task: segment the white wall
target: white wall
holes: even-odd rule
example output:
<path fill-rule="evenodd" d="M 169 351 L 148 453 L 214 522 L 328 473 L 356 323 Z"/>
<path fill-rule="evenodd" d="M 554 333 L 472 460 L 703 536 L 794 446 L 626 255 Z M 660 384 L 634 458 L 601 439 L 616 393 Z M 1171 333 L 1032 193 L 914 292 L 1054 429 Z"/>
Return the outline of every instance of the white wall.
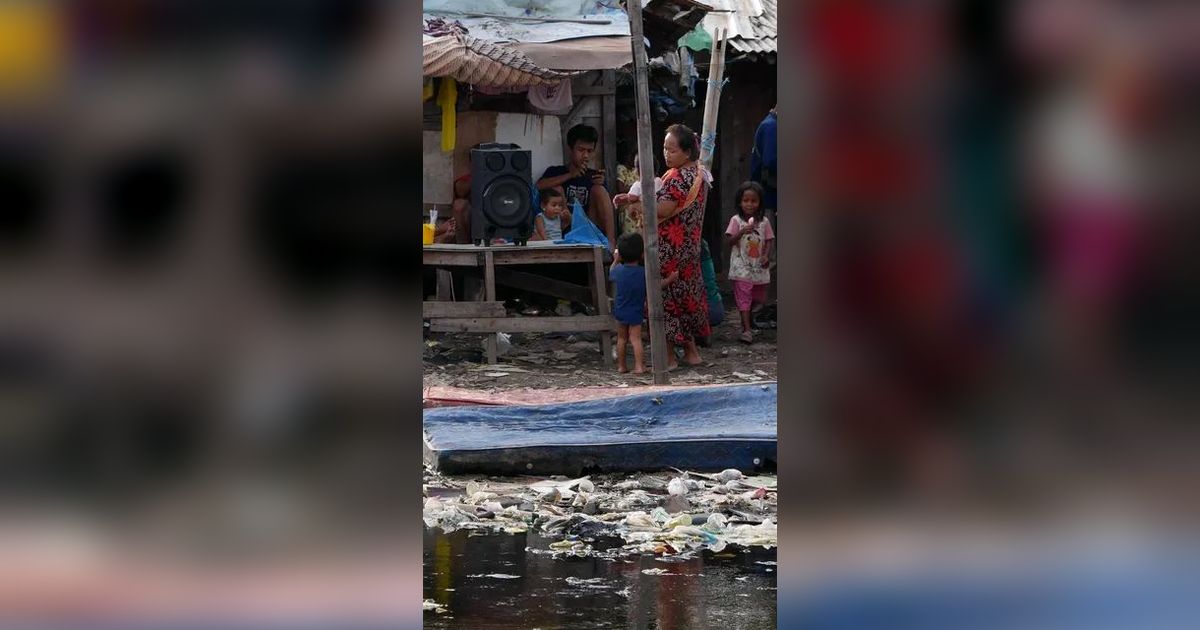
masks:
<path fill-rule="evenodd" d="M 514 143 L 531 151 L 531 176 L 535 182 L 548 166 L 563 164 L 562 145 L 562 134 L 558 117 L 527 114 L 502 113 L 497 115 L 496 132 L 496 143 Z"/>
<path fill-rule="evenodd" d="M 469 138 L 459 138 L 459 146 L 454 154 L 441 151 L 441 134 L 437 131 L 423 131 L 423 190 L 422 199 L 424 204 L 446 205 L 452 203 L 452 185 L 455 169 L 455 155 L 460 157 L 460 170 L 463 153 L 477 141 L 512 143 L 531 151 L 531 177 L 535 182 L 548 166 L 564 164 L 561 125 L 558 117 L 532 114 L 496 113 L 494 134 L 486 130 L 475 130 Z"/>
<path fill-rule="evenodd" d="M 437 131 L 424 131 L 422 135 L 423 145 L 422 178 L 423 190 L 422 199 L 424 203 L 433 204 L 452 204 L 453 158 L 453 153 L 441 151 L 441 133 Z"/>

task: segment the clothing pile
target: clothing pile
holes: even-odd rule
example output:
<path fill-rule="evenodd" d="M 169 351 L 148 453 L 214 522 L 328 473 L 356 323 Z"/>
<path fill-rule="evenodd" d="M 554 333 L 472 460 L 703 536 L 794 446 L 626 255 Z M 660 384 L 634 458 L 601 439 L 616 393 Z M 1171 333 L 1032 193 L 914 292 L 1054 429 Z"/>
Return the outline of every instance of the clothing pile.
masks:
<path fill-rule="evenodd" d="M 468 33 L 468 29 L 458 20 L 449 22 L 442 18 L 426 18 L 422 34 L 438 37 L 446 36 L 454 34 L 459 34 L 464 35 Z"/>

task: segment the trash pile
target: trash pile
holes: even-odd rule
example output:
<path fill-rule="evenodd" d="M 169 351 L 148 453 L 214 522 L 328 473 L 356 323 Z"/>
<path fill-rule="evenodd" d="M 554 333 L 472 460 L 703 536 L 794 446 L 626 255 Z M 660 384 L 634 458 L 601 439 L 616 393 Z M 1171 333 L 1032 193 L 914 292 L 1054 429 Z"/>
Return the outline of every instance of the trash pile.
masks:
<path fill-rule="evenodd" d="M 720 552 L 729 546 L 774 548 L 778 543 L 776 476 L 747 476 L 733 468 L 714 475 L 691 472 L 588 476 L 576 479 L 524 477 L 484 479 L 442 476 L 427 469 L 425 474 L 423 519 L 427 527 L 440 528 L 447 533 L 459 530 L 481 530 L 514 534 L 530 532 L 556 539 L 547 550 L 529 550 L 559 557 L 614 557 L 637 554 L 688 556 L 704 550 Z M 604 537 L 623 539 L 624 545 L 599 551 L 591 544 Z"/>

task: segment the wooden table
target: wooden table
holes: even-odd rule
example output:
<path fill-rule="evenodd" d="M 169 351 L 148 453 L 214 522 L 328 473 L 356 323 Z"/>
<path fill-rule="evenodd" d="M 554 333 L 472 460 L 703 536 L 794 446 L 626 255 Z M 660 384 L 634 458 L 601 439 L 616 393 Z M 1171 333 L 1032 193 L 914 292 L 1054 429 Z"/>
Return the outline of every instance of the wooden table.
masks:
<path fill-rule="evenodd" d="M 439 268 L 439 276 L 448 268 L 482 268 L 483 289 L 474 301 L 448 301 L 450 296 L 441 290 L 443 283 L 440 278 L 438 301 L 423 301 L 423 318 L 430 320 L 430 332 L 487 334 L 487 360 L 490 365 L 498 362 L 495 333 L 564 332 L 600 332 L 600 347 L 605 366 L 612 366 L 612 339 L 610 333 L 617 326 L 610 314 L 602 247 L 580 244 L 555 244 L 548 242 L 532 242 L 524 246 L 478 246 L 467 244 L 436 244 L 423 246 L 423 265 Z M 584 316 L 509 317 L 502 303 L 496 300 L 496 283 L 572 301 L 594 304 L 598 315 Z M 511 269 L 520 265 L 571 263 L 591 264 L 588 287 Z"/>

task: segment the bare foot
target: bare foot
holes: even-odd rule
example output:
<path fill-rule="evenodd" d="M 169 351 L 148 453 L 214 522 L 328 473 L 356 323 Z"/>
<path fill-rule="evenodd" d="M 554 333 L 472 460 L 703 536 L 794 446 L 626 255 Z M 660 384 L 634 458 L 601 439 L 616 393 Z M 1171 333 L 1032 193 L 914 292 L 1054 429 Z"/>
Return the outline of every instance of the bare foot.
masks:
<path fill-rule="evenodd" d="M 635 368 L 632 372 L 632 374 L 636 375 L 640 375 L 645 373 L 645 369 L 642 367 L 635 367 Z"/>
<path fill-rule="evenodd" d="M 627 367 L 623 365 L 622 366 L 618 366 L 617 371 L 619 373 L 627 373 L 628 371 Z"/>

